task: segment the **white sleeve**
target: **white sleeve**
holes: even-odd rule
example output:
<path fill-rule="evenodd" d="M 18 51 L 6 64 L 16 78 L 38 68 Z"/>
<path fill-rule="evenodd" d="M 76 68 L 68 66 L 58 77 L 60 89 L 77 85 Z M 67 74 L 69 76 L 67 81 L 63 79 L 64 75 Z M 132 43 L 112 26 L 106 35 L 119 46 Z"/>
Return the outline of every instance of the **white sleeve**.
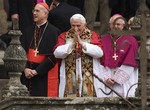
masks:
<path fill-rule="evenodd" d="M 54 54 L 54 55 L 56 58 L 60 58 L 63 59 L 67 57 L 67 55 L 68 55 L 72 52 L 72 48 L 71 44 L 67 44 L 59 46 L 55 49 Z"/>
<path fill-rule="evenodd" d="M 86 54 L 94 58 L 99 58 L 103 56 L 103 51 L 102 50 L 99 46 L 92 44 L 88 44 L 90 43 L 83 42 L 83 44 L 84 48 L 82 48 L 82 51 Z M 84 47 L 85 48 L 87 49 L 85 51 Z"/>

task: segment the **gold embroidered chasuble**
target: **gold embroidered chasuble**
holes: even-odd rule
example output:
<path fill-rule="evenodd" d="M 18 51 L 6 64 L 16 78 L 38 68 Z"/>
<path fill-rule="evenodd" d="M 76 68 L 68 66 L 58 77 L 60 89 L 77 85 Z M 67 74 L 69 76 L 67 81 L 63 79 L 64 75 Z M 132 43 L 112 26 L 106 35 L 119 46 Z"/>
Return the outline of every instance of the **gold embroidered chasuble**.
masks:
<path fill-rule="evenodd" d="M 96 96 L 95 90 L 94 88 L 93 73 L 93 59 L 92 57 L 87 55 L 82 52 L 82 47 L 77 42 L 76 45 L 75 44 L 73 48 L 72 46 L 72 53 L 68 55 L 66 59 L 65 60 L 66 77 L 66 81 L 65 92 L 64 97 L 84 97 L 89 96 L 93 97 Z M 82 79 L 82 90 L 80 95 L 79 92 L 79 86 L 81 82 L 81 79 L 78 73 L 76 73 L 76 59 L 78 58 L 81 57 L 81 61 Z M 82 41 L 90 43 L 90 42 L 92 35 L 92 31 L 90 31 L 87 27 L 82 33 L 80 36 L 80 37 L 82 40 Z M 74 41 L 75 36 L 74 35 L 71 31 L 67 31 L 66 34 L 65 39 L 66 37 L 66 42 L 69 42 L 70 40 Z"/>

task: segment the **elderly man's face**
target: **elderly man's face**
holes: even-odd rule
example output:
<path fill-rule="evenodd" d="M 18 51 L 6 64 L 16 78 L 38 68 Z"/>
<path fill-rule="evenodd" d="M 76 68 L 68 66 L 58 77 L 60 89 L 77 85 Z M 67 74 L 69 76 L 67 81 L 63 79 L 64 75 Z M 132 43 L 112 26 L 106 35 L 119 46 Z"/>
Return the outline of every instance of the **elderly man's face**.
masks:
<path fill-rule="evenodd" d="M 123 30 L 123 29 L 125 25 L 125 21 L 122 19 L 118 19 L 114 24 L 114 28 L 119 30 Z"/>
<path fill-rule="evenodd" d="M 34 21 L 38 23 L 38 22 L 41 23 L 46 20 L 44 19 L 47 19 L 47 14 L 44 9 L 43 6 L 42 6 L 38 4 L 37 4 L 34 9 L 33 11 L 33 15 Z"/>
<path fill-rule="evenodd" d="M 72 30 L 75 32 L 82 33 L 82 32 L 85 27 L 85 26 L 81 21 L 80 19 L 74 19 L 76 20 L 72 20 L 71 25 Z"/>
<path fill-rule="evenodd" d="M 117 20 L 118 17 L 122 17 L 122 16 L 118 14 L 113 16 L 110 18 L 110 19 L 109 23 L 110 29 L 113 29 L 114 25 L 113 24 L 116 18 Z"/>

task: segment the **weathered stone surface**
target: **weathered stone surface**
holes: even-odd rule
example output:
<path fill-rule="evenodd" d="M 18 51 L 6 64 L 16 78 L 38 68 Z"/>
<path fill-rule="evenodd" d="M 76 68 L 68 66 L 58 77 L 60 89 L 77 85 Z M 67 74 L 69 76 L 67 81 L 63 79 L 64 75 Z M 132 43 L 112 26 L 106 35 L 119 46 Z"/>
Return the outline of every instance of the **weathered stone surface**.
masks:
<path fill-rule="evenodd" d="M 125 102 L 118 98 L 96 98 L 92 97 L 78 98 L 55 98 L 37 97 L 11 97 L 13 98 L 8 98 L 0 103 L 0 110 L 138 110 L 136 109 L 130 108 Z M 135 99 L 133 100 L 132 98 L 129 100 L 134 101 L 132 102 L 136 104 L 137 107 L 141 106 L 140 105 L 140 99 Z"/>
<path fill-rule="evenodd" d="M 2 59 L 3 59 L 4 55 L 4 51 L 2 50 L 0 50 L 0 79 L 8 79 L 9 78 L 7 73 L 4 67 L 4 63 Z M 2 85 L 1 82 L 0 85 Z"/>
<path fill-rule="evenodd" d="M 4 63 L 2 59 L 3 59 L 4 55 L 4 51 L 2 50 L 0 50 L 0 65 L 3 65 Z"/>
<path fill-rule="evenodd" d="M 6 13 L 3 9 L 3 0 L 0 0 L 0 35 L 6 33 L 7 31 L 8 25 L 9 23 L 7 21 L 7 17 Z"/>
<path fill-rule="evenodd" d="M 5 49 L 5 53 L 3 59 L 5 68 L 8 72 L 10 79 L 9 78 L 9 82 L 3 89 L 2 87 L 1 94 L 1 100 L 3 100 L 10 97 L 17 96 L 28 96 L 29 94 L 26 87 L 25 86 L 21 84 L 20 79 L 21 74 L 23 73 L 20 73 L 24 70 L 26 63 L 27 58 L 26 57 L 26 53 L 22 46 L 21 45 L 20 41 L 19 40 L 19 39 L 22 34 L 20 30 L 10 30 L 9 32 L 9 36 L 10 35 L 12 40 L 11 40 L 10 44 L 6 50 Z M 17 25 L 17 22 L 16 23 Z"/>

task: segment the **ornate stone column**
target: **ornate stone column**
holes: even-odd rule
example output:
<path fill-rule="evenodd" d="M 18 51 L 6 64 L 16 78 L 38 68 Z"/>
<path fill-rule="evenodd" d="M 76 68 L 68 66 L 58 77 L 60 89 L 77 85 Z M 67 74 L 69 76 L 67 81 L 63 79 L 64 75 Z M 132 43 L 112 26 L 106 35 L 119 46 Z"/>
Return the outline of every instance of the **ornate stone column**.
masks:
<path fill-rule="evenodd" d="M 23 85 L 21 84 L 20 79 L 20 75 L 23 73 L 20 73 L 24 70 L 26 63 L 27 58 L 26 57 L 26 53 L 25 51 L 20 44 L 21 44 L 19 40 L 19 39 L 22 34 L 20 30 L 18 30 L 17 26 L 18 26 L 16 21 L 12 23 L 15 23 L 14 30 L 10 30 L 9 32 L 9 36 L 10 35 L 12 39 L 10 43 L 10 46 L 6 49 L 3 60 L 4 62 L 5 69 L 6 69 L 9 75 L 10 79 L 9 78 L 9 82 L 2 90 L 2 97 L 1 95 L 2 100 L 9 97 L 16 96 L 27 96 L 28 94 L 27 88 Z"/>

